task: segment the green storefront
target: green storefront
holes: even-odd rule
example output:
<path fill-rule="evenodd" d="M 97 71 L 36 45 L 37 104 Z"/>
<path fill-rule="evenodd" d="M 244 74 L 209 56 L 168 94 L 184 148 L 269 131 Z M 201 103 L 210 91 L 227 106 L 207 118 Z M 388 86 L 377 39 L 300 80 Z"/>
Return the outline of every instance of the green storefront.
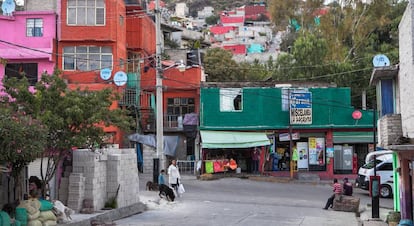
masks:
<path fill-rule="evenodd" d="M 355 163 L 356 156 L 362 160 L 373 142 L 373 111 L 357 109 L 351 105 L 351 88 L 326 87 L 320 88 L 307 88 L 303 86 L 280 87 L 261 85 L 249 86 L 245 84 L 218 84 L 210 85 L 206 82 L 200 91 L 200 125 L 202 160 L 214 160 L 214 156 L 208 154 L 214 152 L 216 156 L 225 156 L 230 153 L 239 155 L 243 161 L 249 162 L 249 152 L 254 148 L 260 147 L 265 153 L 262 158 L 265 171 L 275 171 L 280 170 L 280 162 L 286 153 L 285 160 L 293 154 L 298 154 L 297 166 L 298 170 L 315 171 L 327 171 L 330 161 L 334 159 L 333 172 L 338 173 L 352 173 L 352 169 L 357 167 Z M 246 139 L 241 134 L 255 132 L 257 140 L 251 139 L 250 143 L 242 144 Z M 269 144 L 261 143 L 264 134 L 270 140 Z M 249 171 L 249 164 L 242 163 L 242 171 Z M 224 131 L 235 134 L 227 134 L 229 142 L 222 139 Z M 278 167 L 271 159 L 273 158 L 279 160 Z M 209 131 L 209 137 L 206 136 L 204 131 Z"/>

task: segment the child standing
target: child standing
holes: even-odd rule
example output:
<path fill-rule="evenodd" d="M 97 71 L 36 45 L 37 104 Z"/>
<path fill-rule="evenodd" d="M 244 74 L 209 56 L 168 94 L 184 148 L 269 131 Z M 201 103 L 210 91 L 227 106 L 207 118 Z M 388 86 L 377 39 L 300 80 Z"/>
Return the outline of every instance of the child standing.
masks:
<path fill-rule="evenodd" d="M 158 184 L 160 187 L 163 183 L 165 186 L 165 171 L 163 168 L 160 172 L 159 176 L 158 177 Z"/>

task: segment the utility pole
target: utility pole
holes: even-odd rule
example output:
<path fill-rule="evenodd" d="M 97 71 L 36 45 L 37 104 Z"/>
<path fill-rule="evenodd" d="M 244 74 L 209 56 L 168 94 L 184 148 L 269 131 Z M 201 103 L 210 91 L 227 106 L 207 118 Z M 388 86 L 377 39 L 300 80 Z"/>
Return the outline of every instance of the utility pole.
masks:
<path fill-rule="evenodd" d="M 292 133 L 291 112 L 291 90 L 289 87 L 288 91 L 288 95 L 289 113 L 289 153 L 290 157 L 289 158 L 289 162 L 290 178 L 293 179 L 293 163 L 292 159 L 293 153 L 293 146 Z"/>
<path fill-rule="evenodd" d="M 163 72 L 161 60 L 162 48 L 161 37 L 162 39 L 161 24 L 161 14 L 159 0 L 155 0 L 155 20 L 156 50 L 156 151 L 157 155 L 155 160 L 154 158 L 154 172 L 153 173 L 155 181 L 155 176 L 159 177 L 158 176 L 160 169 L 156 165 L 161 167 L 163 170 L 165 166 L 164 160 L 163 143 L 164 143 L 163 134 L 164 133 L 163 129 L 163 85 L 162 76 L 163 78 L 162 72 Z"/>
<path fill-rule="evenodd" d="M 370 180 L 371 185 L 370 186 L 372 185 L 371 189 L 372 203 L 372 218 L 379 218 L 379 203 L 380 193 L 379 195 L 380 189 L 380 178 L 377 177 L 377 173 L 376 166 L 377 168 L 376 159 L 376 155 L 374 155 L 374 175 L 373 180 Z M 373 107 L 373 145 L 374 153 L 376 150 L 376 142 L 377 144 L 376 135 L 376 125 L 377 121 L 376 116 L 377 111 L 376 109 L 376 105 L 374 102 Z"/>

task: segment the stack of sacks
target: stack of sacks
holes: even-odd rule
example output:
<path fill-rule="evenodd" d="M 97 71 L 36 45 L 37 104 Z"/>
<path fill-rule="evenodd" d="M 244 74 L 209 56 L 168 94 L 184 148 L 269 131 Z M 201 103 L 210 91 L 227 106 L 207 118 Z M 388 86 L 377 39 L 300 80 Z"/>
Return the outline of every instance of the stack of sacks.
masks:
<path fill-rule="evenodd" d="M 21 226 L 27 226 L 28 218 L 27 210 L 26 209 L 21 207 L 17 207 L 16 210 L 16 217 L 15 215 L 16 220 L 18 220 L 21 224 Z"/>
<path fill-rule="evenodd" d="M 20 206 L 18 207 L 25 208 L 27 212 L 27 226 L 50 226 L 57 225 L 56 217 L 52 211 L 53 207 L 53 204 L 46 200 L 31 199 L 21 202 Z"/>
<path fill-rule="evenodd" d="M 52 226 L 57 225 L 57 220 L 56 216 L 53 212 L 52 210 L 54 206 L 53 205 L 50 201 L 44 200 L 40 200 L 41 205 L 39 211 L 40 209 L 40 214 L 38 219 L 42 222 L 42 226 Z"/>
<path fill-rule="evenodd" d="M 40 214 L 40 209 L 39 211 L 40 205 L 40 201 L 37 199 L 28 199 L 30 200 L 26 200 L 22 201 L 18 207 L 26 209 L 27 213 L 27 220 L 28 218 L 27 225 L 30 226 L 42 226 L 42 223 L 36 218 L 38 218 Z"/>

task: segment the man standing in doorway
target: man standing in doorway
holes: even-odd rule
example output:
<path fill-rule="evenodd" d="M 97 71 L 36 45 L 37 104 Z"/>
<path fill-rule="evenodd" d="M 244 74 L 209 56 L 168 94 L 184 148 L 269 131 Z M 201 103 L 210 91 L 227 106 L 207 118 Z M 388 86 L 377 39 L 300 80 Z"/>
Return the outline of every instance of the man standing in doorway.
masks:
<path fill-rule="evenodd" d="M 253 166 L 253 170 L 252 170 L 254 174 L 260 173 L 259 172 L 259 165 L 260 153 L 260 149 L 256 147 L 255 146 L 252 156 Z"/>

